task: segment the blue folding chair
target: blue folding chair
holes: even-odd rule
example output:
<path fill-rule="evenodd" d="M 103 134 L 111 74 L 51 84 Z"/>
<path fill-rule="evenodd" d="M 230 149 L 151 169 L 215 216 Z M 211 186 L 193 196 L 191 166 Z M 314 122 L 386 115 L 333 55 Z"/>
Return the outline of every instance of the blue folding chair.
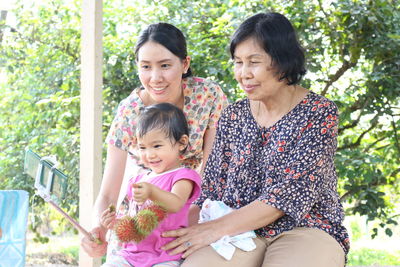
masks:
<path fill-rule="evenodd" d="M 26 236 L 28 216 L 29 196 L 27 191 L 19 190 L 0 190 L 0 267 L 21 267 L 25 266 Z"/>

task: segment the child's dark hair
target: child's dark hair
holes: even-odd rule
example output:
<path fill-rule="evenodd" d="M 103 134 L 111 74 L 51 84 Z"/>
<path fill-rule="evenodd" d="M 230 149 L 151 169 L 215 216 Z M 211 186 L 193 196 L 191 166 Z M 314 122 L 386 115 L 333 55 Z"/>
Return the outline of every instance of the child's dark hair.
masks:
<path fill-rule="evenodd" d="M 160 129 L 164 131 L 168 138 L 179 142 L 183 135 L 189 136 L 189 130 L 187 121 L 185 116 L 182 110 L 175 106 L 171 104 L 167 103 L 161 103 L 157 104 L 151 105 L 142 109 L 138 117 L 137 126 L 136 132 L 138 137 L 142 137 L 151 130 Z M 186 148 L 181 152 L 185 152 Z"/>

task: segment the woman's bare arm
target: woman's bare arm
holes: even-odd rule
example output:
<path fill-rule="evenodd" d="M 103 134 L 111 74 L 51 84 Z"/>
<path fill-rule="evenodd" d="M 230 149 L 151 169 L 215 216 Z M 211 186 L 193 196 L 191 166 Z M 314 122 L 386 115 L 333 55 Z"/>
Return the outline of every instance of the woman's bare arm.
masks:
<path fill-rule="evenodd" d="M 121 187 L 124 175 L 127 156 L 127 152 L 116 147 L 112 145 L 108 145 L 107 151 L 107 155 L 103 178 L 101 185 L 101 187 L 94 206 L 94 211 L 93 222 L 94 226 L 100 225 L 100 217 L 103 211 L 111 204 L 116 205 Z"/>
<path fill-rule="evenodd" d="M 211 152 L 213 144 L 216 134 L 216 128 L 210 128 L 205 131 L 203 139 L 203 157 L 200 172 L 201 177 L 202 175 L 208 158 Z"/>
<path fill-rule="evenodd" d="M 100 190 L 95 202 L 92 221 L 93 225 L 91 232 L 94 237 L 99 239 L 103 242 L 100 244 L 95 242 L 87 237 L 83 237 L 81 241 L 81 245 L 88 255 L 92 257 L 101 257 L 106 253 L 107 247 L 107 243 L 105 239 L 107 229 L 101 225 L 100 218 L 103 211 L 107 209 L 110 204 L 116 205 L 124 174 L 127 156 L 128 153 L 112 145 L 109 145 L 107 151 L 107 156 L 105 168 Z"/>
<path fill-rule="evenodd" d="M 172 250 L 170 254 L 184 253 L 182 257 L 186 257 L 195 251 L 212 243 L 226 235 L 232 236 L 241 233 L 263 227 L 275 221 L 285 214 L 280 210 L 256 200 L 251 203 L 220 218 L 215 220 L 199 224 L 193 225 L 187 228 L 183 228 L 166 232 L 162 235 L 165 237 L 176 237 L 178 238 L 163 247 L 166 250 Z M 192 245 L 189 247 L 185 246 L 188 241 Z"/>

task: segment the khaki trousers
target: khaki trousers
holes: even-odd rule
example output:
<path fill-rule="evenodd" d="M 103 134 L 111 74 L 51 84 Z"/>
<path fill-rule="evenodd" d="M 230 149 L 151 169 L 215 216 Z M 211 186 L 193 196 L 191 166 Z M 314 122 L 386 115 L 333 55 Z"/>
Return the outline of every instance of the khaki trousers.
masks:
<path fill-rule="evenodd" d="M 236 249 L 232 259 L 228 261 L 218 254 L 209 246 L 200 249 L 190 255 L 180 267 L 343 267 L 345 264 L 345 254 L 342 248 L 336 240 L 324 231 L 318 229 L 308 228 L 293 228 L 295 229 L 283 233 L 274 238 L 268 239 L 259 237 L 254 239 L 257 247 L 254 251 L 246 252 Z"/>

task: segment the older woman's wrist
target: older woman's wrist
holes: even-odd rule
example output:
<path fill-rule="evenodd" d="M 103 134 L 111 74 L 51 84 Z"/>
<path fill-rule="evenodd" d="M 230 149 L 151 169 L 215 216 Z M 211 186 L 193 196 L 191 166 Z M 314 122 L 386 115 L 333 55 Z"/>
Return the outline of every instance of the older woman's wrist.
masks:
<path fill-rule="evenodd" d="M 216 240 L 228 235 L 228 236 L 232 235 L 231 229 L 232 223 L 228 223 L 226 219 L 223 217 L 220 218 L 209 222 L 211 224 L 213 224 L 209 226 L 214 230 L 215 234 L 218 238 Z"/>

